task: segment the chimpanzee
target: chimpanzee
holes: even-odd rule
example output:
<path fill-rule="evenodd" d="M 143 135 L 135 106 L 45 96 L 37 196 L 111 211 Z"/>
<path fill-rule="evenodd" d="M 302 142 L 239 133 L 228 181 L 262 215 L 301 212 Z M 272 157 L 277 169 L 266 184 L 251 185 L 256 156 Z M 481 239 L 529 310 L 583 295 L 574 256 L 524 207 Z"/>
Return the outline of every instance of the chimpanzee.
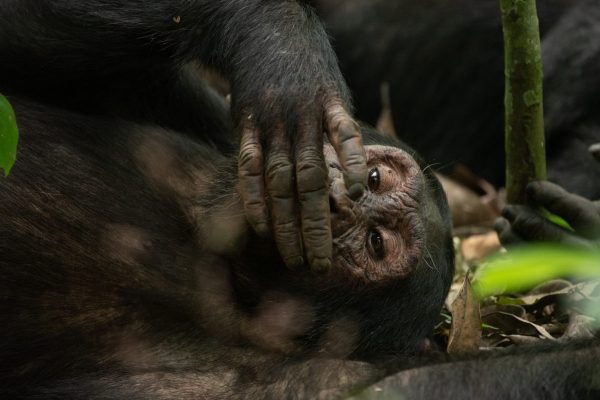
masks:
<path fill-rule="evenodd" d="M 361 362 L 318 361 L 319 383 L 303 381 L 301 371 L 310 371 L 311 359 L 337 357 L 361 360 L 415 350 L 431 330 L 449 286 L 454 264 L 446 198 L 434 177 L 407 148 L 373 134 L 366 134 L 363 148 L 356 123 L 349 117 L 347 92 L 324 32 L 310 7 L 293 1 L 114 2 L 19 1 L 0 4 L 0 55 L 0 89 L 14 105 L 21 134 L 19 160 L 8 179 L 1 182 L 0 275 L 1 308 L 0 373 L 4 395 L 31 397 L 238 397 L 304 390 L 308 393 L 349 390 L 348 379 L 355 385 L 381 372 Z M 232 84 L 233 124 L 226 104 L 200 79 L 199 62 L 222 71 Z M 314 270 L 328 269 L 326 274 L 299 268 L 305 255 Z M 272 228 L 277 246 L 247 227 L 263 234 Z M 322 124 L 329 132 L 327 145 L 321 136 Z M 240 132 L 239 146 L 233 132 Z"/>
<path fill-rule="evenodd" d="M 2 57 L 0 88 L 14 104 L 22 136 L 19 158 L 9 178 L 0 181 L 0 322 L 0 396 L 12 398 L 160 399 L 173 398 L 330 398 L 349 394 L 390 372 L 389 364 L 367 362 L 416 350 L 431 328 L 448 289 L 453 261 L 448 212 L 440 186 L 417 156 L 397 142 L 366 132 L 364 152 L 357 138 L 355 125 L 342 107 L 348 107 L 346 94 L 320 26 L 309 9 L 293 1 L 270 2 L 249 0 L 171 4 L 103 1 L 4 2 L 0 7 L 0 53 Z M 304 166 L 324 155 L 325 189 L 333 239 L 332 264 L 327 274 L 283 267 L 298 254 L 299 239 L 287 244 L 284 236 L 298 232 L 293 224 L 276 225 L 294 214 L 291 155 L 298 154 L 296 179 L 301 201 L 322 195 L 302 173 Z M 233 123 L 225 103 L 198 78 L 196 58 L 223 71 L 233 83 Z M 327 253 L 327 234 L 313 234 L 313 209 L 307 210 L 303 241 L 313 268 L 323 267 L 314 249 Z M 276 244 L 254 232 L 264 233 L 265 200 L 271 205 Z M 331 145 L 306 128 L 325 119 Z M 367 165 L 367 190 L 353 188 Z M 258 178 L 266 161 L 267 194 Z M 242 132 L 240 153 L 233 132 Z"/>
<path fill-rule="evenodd" d="M 442 171 L 450 173 L 458 161 L 479 175 L 500 187 L 504 184 L 503 105 L 504 80 L 503 43 L 499 1 L 495 0 L 317 0 L 317 8 L 333 38 L 333 44 L 340 60 L 340 65 L 356 100 L 358 117 L 371 123 L 376 121 L 380 111 L 380 84 L 387 81 L 394 125 L 399 136 Z M 544 64 L 544 97 L 549 179 L 571 191 L 593 199 L 600 198 L 600 167 L 587 152 L 588 145 L 600 141 L 600 130 L 597 109 L 600 90 L 597 43 L 600 39 L 600 5 L 594 0 L 541 0 L 537 3 L 542 39 L 542 56 Z"/>
<path fill-rule="evenodd" d="M 344 357 L 363 360 L 415 350 L 433 327 L 449 286 L 454 267 L 448 210 L 442 190 L 432 174 L 401 145 L 374 134 L 365 133 L 367 163 L 370 168 L 367 191 L 354 202 L 346 192 L 341 166 L 332 146 L 325 144 L 334 249 L 332 267 L 328 274 L 286 268 L 273 243 L 255 235 L 246 223 L 236 169 L 237 158 L 219 152 L 215 146 L 150 123 L 142 124 L 109 116 L 95 116 L 58 108 L 11 96 L 22 135 L 18 160 L 9 177 L 0 182 L 0 239 L 0 319 L 3 327 L 0 342 L 2 389 L 12 388 L 22 395 L 92 397 L 154 398 L 195 396 L 244 396 L 273 379 L 306 390 L 326 390 L 331 382 L 350 378 L 320 370 L 316 384 L 279 376 L 274 370 L 298 363 L 297 359 Z M 377 371 L 357 362 L 351 376 L 374 378 Z M 192 377 L 194 387 L 174 382 Z"/>
<path fill-rule="evenodd" d="M 19 160 L 8 179 L 0 180 L 0 254 L 0 323 L 0 396 L 12 398 L 100 399 L 241 398 L 338 398 L 356 392 L 396 370 L 400 372 L 367 389 L 367 393 L 398 393 L 421 399 L 440 392 L 458 398 L 494 398 L 531 393 L 540 398 L 559 398 L 567 391 L 592 397 L 598 348 L 589 344 L 478 356 L 457 362 L 444 356 L 398 358 L 417 349 L 433 325 L 449 286 L 453 265 L 448 213 L 443 195 L 431 172 L 401 144 L 365 130 L 364 137 L 369 170 L 369 190 L 354 203 L 346 194 L 337 157 L 329 144 L 324 149 L 328 166 L 335 262 L 328 274 L 285 268 L 273 242 L 257 236 L 246 222 L 236 174 L 236 157 L 217 151 L 216 146 L 151 123 L 142 124 L 109 116 L 91 116 L 11 96 L 22 133 Z M 516 362 L 530 365 L 521 372 L 506 367 Z M 571 368 L 548 369 L 547 365 L 563 365 L 568 361 Z M 466 387 L 458 383 L 467 379 L 478 384 Z M 224 103 L 211 107 L 228 113 Z"/>

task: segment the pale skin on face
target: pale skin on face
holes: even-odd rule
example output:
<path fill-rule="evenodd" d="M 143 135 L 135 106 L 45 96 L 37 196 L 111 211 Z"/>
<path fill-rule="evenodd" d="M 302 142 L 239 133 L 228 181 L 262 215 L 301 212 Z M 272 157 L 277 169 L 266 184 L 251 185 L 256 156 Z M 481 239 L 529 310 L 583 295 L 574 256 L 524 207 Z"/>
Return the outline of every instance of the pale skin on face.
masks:
<path fill-rule="evenodd" d="M 369 174 L 368 189 L 357 201 L 352 201 L 343 189 L 343 178 L 336 155 L 331 146 L 325 144 L 324 152 L 329 174 L 330 196 L 334 250 L 334 268 L 363 280 L 371 281 L 402 277 L 408 274 L 416 258 L 420 256 L 423 231 L 420 213 L 420 198 L 424 181 L 420 168 L 414 159 L 404 151 L 394 147 L 375 145 L 365 146 Z"/>

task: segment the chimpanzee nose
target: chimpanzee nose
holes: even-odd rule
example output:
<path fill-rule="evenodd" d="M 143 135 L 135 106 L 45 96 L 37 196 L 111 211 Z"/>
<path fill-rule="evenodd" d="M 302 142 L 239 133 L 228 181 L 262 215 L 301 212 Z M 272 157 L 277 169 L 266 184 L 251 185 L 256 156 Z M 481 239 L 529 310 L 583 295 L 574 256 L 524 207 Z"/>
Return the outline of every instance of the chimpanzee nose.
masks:
<path fill-rule="evenodd" d="M 331 214 L 335 214 L 339 217 L 341 217 L 350 211 L 355 209 L 361 196 L 353 200 L 347 190 L 344 184 L 343 179 L 336 179 L 330 187 L 329 194 L 329 206 Z"/>
<path fill-rule="evenodd" d="M 330 190 L 329 197 L 329 204 L 331 216 L 331 221 L 332 233 L 334 237 L 339 237 L 356 224 L 360 207 L 358 207 L 358 203 L 354 202 L 347 193 L 343 180 L 340 179 L 333 184 Z"/>

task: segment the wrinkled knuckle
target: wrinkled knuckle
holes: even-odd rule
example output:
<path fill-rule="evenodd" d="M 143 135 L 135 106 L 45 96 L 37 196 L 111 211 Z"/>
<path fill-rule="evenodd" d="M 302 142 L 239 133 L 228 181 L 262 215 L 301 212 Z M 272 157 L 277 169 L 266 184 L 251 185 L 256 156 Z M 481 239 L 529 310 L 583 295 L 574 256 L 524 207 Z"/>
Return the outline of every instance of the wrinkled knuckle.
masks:
<path fill-rule="evenodd" d="M 333 127 L 337 129 L 341 122 L 351 118 L 349 114 L 344 107 L 340 98 L 335 97 L 327 100 L 324 104 L 327 118 L 329 122 Z"/>
<path fill-rule="evenodd" d="M 348 117 L 342 119 L 338 124 L 338 129 L 341 143 L 345 143 L 350 141 L 359 140 L 361 137 L 360 130 L 358 125 L 351 117 L 347 116 Z"/>
<path fill-rule="evenodd" d="M 303 231 L 309 231 L 315 229 L 326 231 L 329 231 L 330 227 L 330 216 L 329 207 L 323 207 L 322 204 L 306 201 L 307 200 L 303 201 L 304 205 L 310 206 L 305 208 L 309 210 L 302 213 L 302 223 Z M 323 196 L 326 201 L 327 197 Z"/>
<path fill-rule="evenodd" d="M 266 174 L 267 178 L 271 181 L 277 180 L 278 178 L 285 177 L 288 179 L 293 173 L 293 166 L 290 160 L 286 157 L 273 157 L 270 159 L 266 169 Z"/>
<path fill-rule="evenodd" d="M 324 158 L 323 149 L 316 146 L 307 146 L 297 151 L 296 155 L 297 163 L 299 169 L 302 169 L 304 166 L 309 167 L 316 165 L 323 164 L 324 162 Z"/>
<path fill-rule="evenodd" d="M 348 154 L 346 158 L 344 163 L 347 168 L 356 169 L 366 168 L 366 157 L 363 153 L 359 152 L 353 152 L 349 154 Z"/>
<path fill-rule="evenodd" d="M 261 150 L 259 146 L 255 144 L 250 145 L 246 145 L 241 148 L 239 156 L 239 166 L 241 170 L 251 173 L 255 173 L 261 171 L 263 163 Z"/>
<path fill-rule="evenodd" d="M 252 195 L 244 198 L 244 208 L 247 214 L 251 215 L 255 215 L 259 216 L 265 214 L 266 207 L 266 203 L 263 198 L 257 197 L 254 192 Z"/>
<path fill-rule="evenodd" d="M 303 228 L 304 237 L 309 240 L 320 242 L 329 238 L 330 240 L 331 232 L 325 219 L 319 219 L 314 221 L 320 221 L 320 225 L 318 224 L 310 224 Z"/>
<path fill-rule="evenodd" d="M 319 191 L 324 191 L 327 186 L 327 170 L 321 165 L 310 164 L 312 165 L 306 165 L 298 169 L 297 174 L 297 182 L 298 192 L 301 194 Z"/>
<path fill-rule="evenodd" d="M 340 96 L 334 93 L 330 93 L 329 96 L 326 97 L 323 102 L 325 109 L 332 113 L 342 112 L 346 112 L 343 106 L 343 102 Z"/>
<path fill-rule="evenodd" d="M 288 241 L 292 243 L 296 243 L 297 233 L 297 229 L 295 221 L 291 220 L 292 221 L 275 221 L 274 228 L 276 232 L 278 239 L 283 242 Z"/>

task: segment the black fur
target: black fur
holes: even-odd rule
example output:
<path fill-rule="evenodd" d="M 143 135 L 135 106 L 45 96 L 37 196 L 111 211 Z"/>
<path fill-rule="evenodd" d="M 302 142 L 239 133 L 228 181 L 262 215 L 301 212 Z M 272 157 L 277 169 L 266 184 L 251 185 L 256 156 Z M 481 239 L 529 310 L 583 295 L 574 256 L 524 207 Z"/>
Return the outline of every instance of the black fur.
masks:
<path fill-rule="evenodd" d="M 424 2 L 419 0 L 351 0 L 345 1 L 321 0 L 316 3 L 331 33 L 341 67 L 356 100 L 357 115 L 365 121 L 376 123 L 381 107 L 379 88 L 382 82 L 388 82 L 394 124 L 399 137 L 411 145 L 440 170 L 450 173 L 457 162 L 464 164 L 477 174 L 499 186 L 504 186 L 504 158 L 503 107 L 504 87 L 502 30 L 498 0 L 437 0 Z M 600 10 L 597 2 L 585 0 L 544 0 L 537 3 L 542 39 L 542 55 L 544 66 L 544 100 L 549 179 L 571 191 L 593 199 L 600 198 L 600 167 L 586 150 L 590 145 L 600 141 L 597 107 L 598 79 L 598 25 Z"/>
<path fill-rule="evenodd" d="M 410 276 L 381 285 L 339 281 L 306 271 L 287 271 L 272 243 L 255 237 L 246 225 L 236 192 L 235 140 L 226 104 L 195 74 L 198 60 L 223 72 L 239 94 L 233 112 L 242 110 L 247 100 L 262 96 L 257 120 L 268 125 L 270 112 L 283 106 L 285 116 L 303 110 L 297 106 L 310 92 L 306 76 L 319 76 L 347 97 L 326 38 L 311 8 L 293 1 L 231 1 L 208 2 L 12 1 L 0 3 L 0 56 L 8 62 L 0 64 L 0 88 L 14 104 L 21 133 L 20 156 L 9 178 L 0 182 L 0 364 L 0 396 L 8 398 L 68 399 L 267 398 L 334 398 L 346 396 L 394 371 L 422 363 L 421 359 L 400 365 L 382 363 L 382 359 L 415 351 L 432 326 L 449 286 L 453 261 L 447 206 L 439 185 L 428 168 L 422 208 L 431 207 L 444 218 L 439 223 L 427 223 L 427 236 L 444 239 L 427 244 L 433 266 L 421 257 Z M 402 146 L 366 132 L 365 142 Z M 298 58 L 307 48 L 326 57 L 314 59 Z M 301 64 L 309 75 L 290 73 L 292 66 Z"/>
<path fill-rule="evenodd" d="M 8 181 L 3 182 L 1 212 L 8 222 L 2 236 L 3 305 L 2 376 L 7 388 L 29 386 L 39 395 L 62 379 L 72 383 L 56 390 L 85 396 L 85 380 L 72 377 L 110 370 L 133 376 L 145 369 L 186 368 L 180 357 L 205 365 L 219 377 L 248 370 L 257 373 L 276 362 L 232 366 L 221 354 L 235 351 L 227 343 L 242 345 L 241 351 L 256 355 L 260 346 L 272 345 L 243 325 L 271 295 L 285 306 L 288 296 L 292 305 L 307 324 L 284 352 L 309 354 L 349 336 L 349 343 L 338 350 L 361 358 L 413 349 L 430 329 L 449 285 L 453 253 L 449 240 L 432 250 L 442 263 L 437 271 L 419 267 L 411 277 L 387 287 L 354 287 L 312 275 L 306 271 L 287 272 L 272 245 L 249 234 L 234 188 L 236 159 L 229 152 L 236 147 L 226 106 L 196 75 L 195 59 L 223 71 L 238 94 L 236 110 L 252 97 L 265 100 L 256 118 L 265 124 L 273 107 L 290 108 L 311 95 L 306 76 L 291 72 L 290 65 L 331 82 L 341 80 L 321 26 L 310 9 L 296 2 L 204 2 L 188 3 L 94 2 L 74 3 L 55 1 L 39 5 L 32 2 L 11 2 L 1 5 L 0 54 L 13 62 L 2 65 L 0 88 L 14 102 L 22 135 L 19 160 Z M 432 194 L 445 218 L 444 234 L 448 237 L 447 209 L 438 185 Z M 308 47 L 330 59 L 296 59 Z M 235 380 L 223 389 L 230 395 L 243 391 Z M 433 295 L 426 308 L 413 290 Z M 221 238 L 217 230 L 231 222 L 230 237 Z M 262 64 L 264 75 L 246 76 Z M 174 128 L 192 135 L 189 139 L 169 130 Z M 216 395 L 216 387 L 209 385 L 203 390 Z M 272 79 L 283 87 L 270 87 Z M 260 97 L 266 85 L 268 97 Z M 326 338 L 334 332 L 341 338 Z"/>
<path fill-rule="evenodd" d="M 214 397 L 286 395 L 295 390 L 306 390 L 309 395 L 330 389 L 338 395 L 382 375 L 380 369 L 371 365 L 331 359 L 310 361 L 320 350 L 324 355 L 368 359 L 413 351 L 431 330 L 452 277 L 452 245 L 447 230 L 445 243 L 431 244 L 436 271 L 420 264 L 409 277 L 385 284 L 358 285 L 303 271 L 287 272 L 271 242 L 257 239 L 246 227 L 235 189 L 235 159 L 216 151 L 215 147 L 153 125 L 142 125 L 112 117 L 97 117 L 56 109 L 12 97 L 22 134 L 19 159 L 8 180 L 2 181 L 0 215 L 5 222 L 0 229 L 0 290 L 1 294 L 0 374 L 3 388 L 14 396 L 160 398 L 164 396 L 184 397 L 187 392 Z M 289 307 L 292 323 L 284 348 L 276 348 L 278 338 L 256 336 L 244 321 L 251 321 L 267 303 Z M 435 201 L 445 218 L 444 227 L 430 226 L 433 230 L 449 229 L 448 209 L 438 183 L 433 180 L 429 182 Z M 215 247 L 211 235 L 218 235 L 219 224 L 236 234 Z M 302 382 L 300 372 L 319 374 L 316 386 Z M 398 144 L 366 132 L 366 143 Z M 162 371 L 149 387 L 135 389 L 158 371 Z M 297 358 L 259 350 L 267 346 Z M 339 365 L 342 370 L 328 371 L 328 364 Z M 182 387 L 167 389 L 181 379 Z"/>

